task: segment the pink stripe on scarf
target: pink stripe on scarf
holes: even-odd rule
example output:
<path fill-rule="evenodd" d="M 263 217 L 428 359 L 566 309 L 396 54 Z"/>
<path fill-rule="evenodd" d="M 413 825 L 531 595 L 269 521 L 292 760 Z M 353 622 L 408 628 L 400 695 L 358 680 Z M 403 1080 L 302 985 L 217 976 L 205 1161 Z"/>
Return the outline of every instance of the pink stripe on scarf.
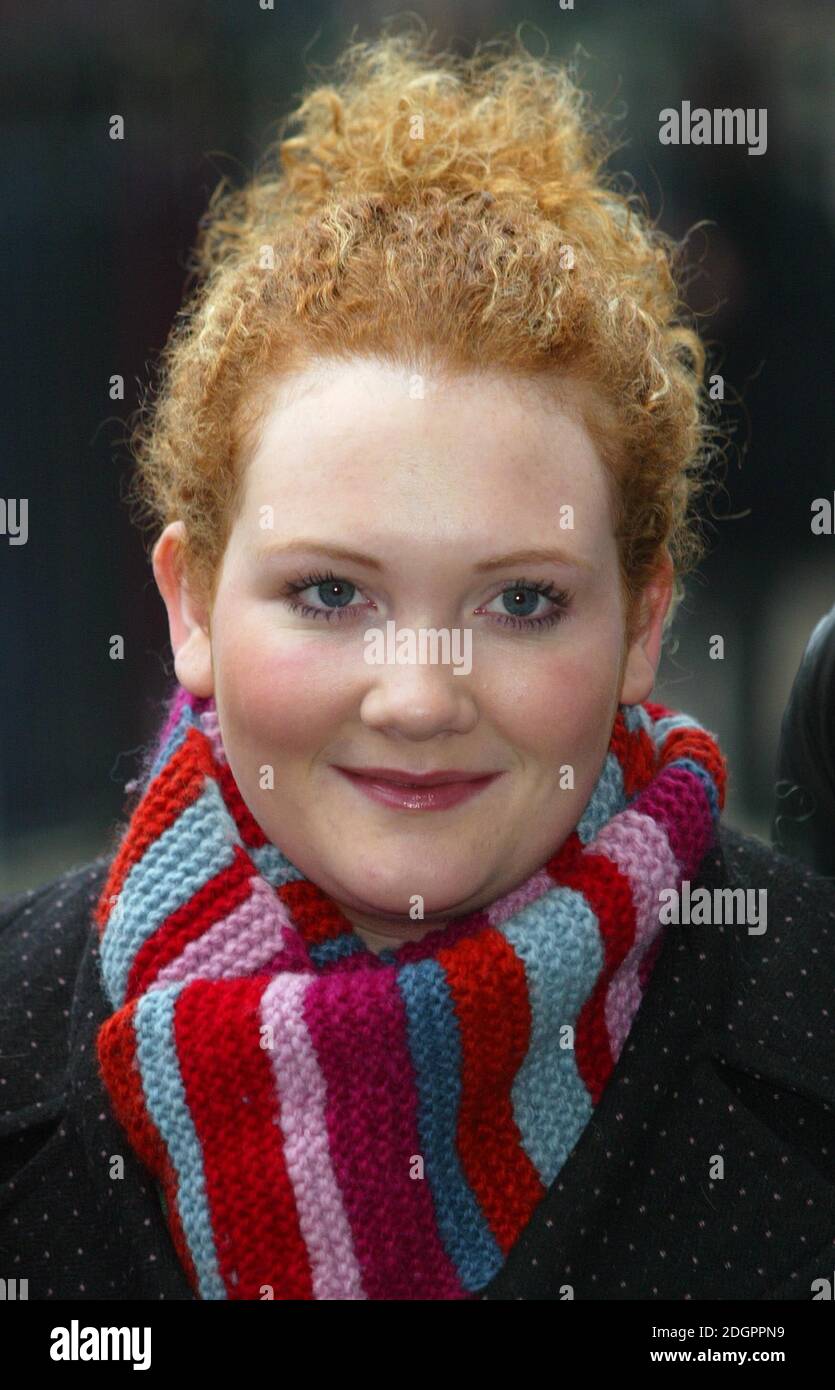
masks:
<path fill-rule="evenodd" d="M 217 709 L 213 706 L 204 712 L 200 717 L 201 726 L 209 742 L 213 756 L 218 764 L 222 766 L 228 763 L 222 740 Z"/>
<path fill-rule="evenodd" d="M 485 910 L 491 925 L 498 926 L 523 908 L 553 889 L 554 881 L 551 875 L 545 870 L 541 870 L 522 885 L 496 901 Z"/>
<path fill-rule="evenodd" d="M 277 968 L 288 963 L 285 957 L 285 945 L 296 945 L 298 939 L 286 909 L 272 887 L 255 874 L 251 879 L 251 889 L 247 898 L 229 914 L 215 923 L 201 936 L 187 945 L 181 954 L 160 971 L 155 983 L 164 984 L 197 978 L 214 979 L 255 974 L 260 969 Z M 300 964 L 306 958 L 296 949 Z"/>
<path fill-rule="evenodd" d="M 261 1022 L 270 1028 L 272 1057 L 287 1171 L 292 1183 L 301 1233 L 306 1245 L 312 1273 L 314 1298 L 318 1300 L 363 1300 L 365 1296 L 349 1223 L 331 1161 L 326 1115 L 327 1091 L 304 1020 L 304 997 L 312 976 L 282 975 L 265 988 L 261 1003 Z"/>
<path fill-rule="evenodd" d="M 642 996 L 639 971 L 647 949 L 658 932 L 659 890 L 677 886 L 680 876 L 680 868 L 671 850 L 668 837 L 655 821 L 631 808 L 622 812 L 616 823 L 611 822 L 603 828 L 595 839 L 593 849 L 609 856 L 629 881 L 635 910 L 635 940 L 613 976 L 606 994 L 605 1017 L 613 1058 L 617 1060 Z"/>

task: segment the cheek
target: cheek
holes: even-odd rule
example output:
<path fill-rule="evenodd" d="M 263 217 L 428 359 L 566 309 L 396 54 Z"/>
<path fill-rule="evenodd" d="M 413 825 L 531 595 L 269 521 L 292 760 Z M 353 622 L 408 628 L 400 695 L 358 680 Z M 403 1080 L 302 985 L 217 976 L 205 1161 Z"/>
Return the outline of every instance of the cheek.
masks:
<path fill-rule="evenodd" d="M 610 644 L 602 646 L 576 642 L 555 646 L 549 653 L 518 663 L 497 688 L 497 707 L 503 710 L 502 725 L 506 735 L 515 745 L 547 760 L 558 756 L 559 760 L 580 763 L 597 757 L 608 742 L 616 705 L 618 666 L 618 650 L 614 637 Z"/>
<path fill-rule="evenodd" d="M 303 746 L 315 741 L 320 729 L 332 729 L 340 711 L 340 683 L 335 652 L 325 643 L 285 632 L 272 634 L 244 623 L 228 624 L 213 644 L 216 698 L 225 736 L 249 747 Z"/>

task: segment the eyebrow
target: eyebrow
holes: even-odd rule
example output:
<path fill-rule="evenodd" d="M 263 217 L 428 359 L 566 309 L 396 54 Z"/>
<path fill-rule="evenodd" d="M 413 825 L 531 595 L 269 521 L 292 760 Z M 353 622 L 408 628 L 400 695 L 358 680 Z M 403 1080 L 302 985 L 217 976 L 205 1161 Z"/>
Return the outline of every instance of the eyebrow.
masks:
<path fill-rule="evenodd" d="M 266 559 L 297 552 L 317 552 L 342 561 L 358 565 L 379 572 L 386 567 L 376 558 L 350 548 L 328 542 L 311 539 L 299 539 L 287 543 L 266 545 L 259 553 L 259 558 Z M 588 568 L 586 561 L 558 550 L 542 548 L 531 548 L 512 552 L 477 563 L 473 568 L 476 572 L 483 573 L 525 564 L 552 563 L 584 569 Z"/>

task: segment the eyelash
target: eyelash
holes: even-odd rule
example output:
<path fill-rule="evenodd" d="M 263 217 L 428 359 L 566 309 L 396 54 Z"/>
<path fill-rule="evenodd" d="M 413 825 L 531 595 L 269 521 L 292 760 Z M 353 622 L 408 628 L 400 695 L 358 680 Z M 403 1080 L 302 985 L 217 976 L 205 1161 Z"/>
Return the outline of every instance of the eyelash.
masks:
<path fill-rule="evenodd" d="M 496 598 L 505 593 L 524 589 L 548 599 L 556 605 L 556 611 L 534 618 L 519 618 L 511 614 L 492 614 L 488 616 L 505 626 L 526 630 L 552 628 L 562 621 L 573 597 L 567 590 L 556 590 L 550 581 L 532 581 L 520 579 L 500 590 Z M 292 596 L 298 594 L 311 587 L 333 582 L 347 584 L 353 588 L 358 587 L 331 571 L 310 573 L 286 584 L 282 595 L 291 611 L 306 617 L 321 617 L 328 621 L 335 619 L 340 622 L 350 608 L 321 609 L 293 601 Z"/>

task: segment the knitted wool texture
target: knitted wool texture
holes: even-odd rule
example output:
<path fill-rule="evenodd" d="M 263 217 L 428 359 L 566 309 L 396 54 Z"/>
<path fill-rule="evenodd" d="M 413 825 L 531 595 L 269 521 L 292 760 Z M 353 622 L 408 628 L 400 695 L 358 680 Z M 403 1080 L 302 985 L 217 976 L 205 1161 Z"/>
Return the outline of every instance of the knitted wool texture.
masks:
<path fill-rule="evenodd" d="M 159 1187 L 172 1240 L 196 1296 L 202 1299 L 449 1299 L 475 1297 L 492 1279 L 581 1136 L 619 1057 L 661 945 L 658 892 L 694 878 L 714 838 L 724 800 L 726 768 L 716 741 L 694 719 L 654 703 L 619 707 L 599 781 L 575 830 L 531 879 L 489 906 L 429 932 L 421 941 L 374 954 L 334 903 L 266 838 L 241 797 L 224 753 L 214 702 L 195 699 L 179 688 L 95 913 L 104 988 L 114 1010 L 97 1035 L 98 1062 L 118 1120 Z"/>

